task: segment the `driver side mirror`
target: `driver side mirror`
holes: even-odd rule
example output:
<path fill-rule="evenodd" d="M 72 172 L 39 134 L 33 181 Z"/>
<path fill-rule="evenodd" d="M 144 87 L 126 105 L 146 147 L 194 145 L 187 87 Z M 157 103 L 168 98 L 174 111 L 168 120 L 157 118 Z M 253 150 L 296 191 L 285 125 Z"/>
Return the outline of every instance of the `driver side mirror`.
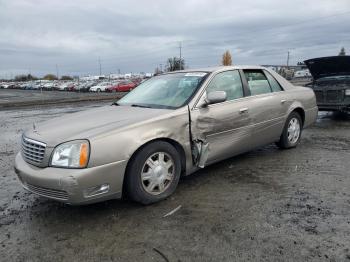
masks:
<path fill-rule="evenodd" d="M 203 106 L 207 106 L 207 105 L 219 103 L 224 102 L 227 100 L 227 93 L 224 91 L 213 91 L 208 93 L 205 100 L 205 104 L 204 102 Z"/>

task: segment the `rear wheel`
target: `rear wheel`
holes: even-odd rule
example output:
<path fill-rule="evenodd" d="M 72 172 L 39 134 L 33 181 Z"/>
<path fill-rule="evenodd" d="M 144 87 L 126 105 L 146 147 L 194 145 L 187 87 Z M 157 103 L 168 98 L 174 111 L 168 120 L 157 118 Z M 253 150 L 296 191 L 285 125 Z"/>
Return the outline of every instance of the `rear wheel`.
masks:
<path fill-rule="evenodd" d="M 300 141 L 302 130 L 302 121 L 300 115 L 296 112 L 292 112 L 287 119 L 284 129 L 279 141 L 276 143 L 280 148 L 285 149 L 296 147 Z"/>
<path fill-rule="evenodd" d="M 131 161 L 126 174 L 126 193 L 134 201 L 144 204 L 149 204 L 157 202 L 166 198 L 174 192 L 177 186 L 180 177 L 181 169 L 181 164 L 180 157 L 176 149 L 169 143 L 162 141 L 158 141 L 149 144 L 142 148 Z"/>

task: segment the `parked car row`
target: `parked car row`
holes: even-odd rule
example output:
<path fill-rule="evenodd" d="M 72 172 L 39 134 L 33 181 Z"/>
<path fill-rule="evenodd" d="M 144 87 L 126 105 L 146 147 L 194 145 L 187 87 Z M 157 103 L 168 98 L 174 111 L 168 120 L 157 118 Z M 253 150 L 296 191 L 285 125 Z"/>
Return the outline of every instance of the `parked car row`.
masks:
<path fill-rule="evenodd" d="M 20 82 L 0 82 L 0 88 L 5 89 L 12 89 L 35 90 L 45 90 L 68 91 L 91 92 L 127 92 L 135 88 L 143 79 L 132 79 L 130 80 L 126 80 L 100 81 L 96 80 L 92 81 L 51 81 L 43 80 Z"/>

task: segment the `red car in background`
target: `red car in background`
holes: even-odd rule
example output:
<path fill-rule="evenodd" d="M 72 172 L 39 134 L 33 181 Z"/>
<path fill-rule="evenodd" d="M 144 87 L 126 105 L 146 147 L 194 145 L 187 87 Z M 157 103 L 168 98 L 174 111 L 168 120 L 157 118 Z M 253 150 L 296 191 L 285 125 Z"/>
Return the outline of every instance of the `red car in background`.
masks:
<path fill-rule="evenodd" d="M 111 92 L 126 92 L 130 91 L 136 87 L 137 85 L 131 81 L 127 80 L 123 81 L 122 81 L 112 86 L 107 88 L 106 91 Z"/>

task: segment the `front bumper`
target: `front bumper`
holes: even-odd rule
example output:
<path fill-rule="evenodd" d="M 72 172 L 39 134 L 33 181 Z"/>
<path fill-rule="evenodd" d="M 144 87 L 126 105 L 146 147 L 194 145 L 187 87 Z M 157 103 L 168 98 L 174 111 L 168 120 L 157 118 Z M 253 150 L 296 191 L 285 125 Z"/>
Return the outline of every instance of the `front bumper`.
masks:
<path fill-rule="evenodd" d="M 348 104 L 323 104 L 319 103 L 318 106 L 320 111 L 350 111 L 350 103 Z"/>
<path fill-rule="evenodd" d="M 48 167 L 44 168 L 40 168 L 27 163 L 23 158 L 20 152 L 18 153 L 15 160 L 15 171 L 24 188 L 32 192 L 45 197 L 69 204 L 76 205 L 81 205 L 99 202 L 110 199 L 121 198 L 122 192 L 123 182 L 127 161 L 125 160 L 120 161 L 100 166 L 81 169 L 72 169 Z M 92 196 L 86 196 L 85 192 L 94 187 L 109 184 L 109 190 L 104 193 Z"/>

